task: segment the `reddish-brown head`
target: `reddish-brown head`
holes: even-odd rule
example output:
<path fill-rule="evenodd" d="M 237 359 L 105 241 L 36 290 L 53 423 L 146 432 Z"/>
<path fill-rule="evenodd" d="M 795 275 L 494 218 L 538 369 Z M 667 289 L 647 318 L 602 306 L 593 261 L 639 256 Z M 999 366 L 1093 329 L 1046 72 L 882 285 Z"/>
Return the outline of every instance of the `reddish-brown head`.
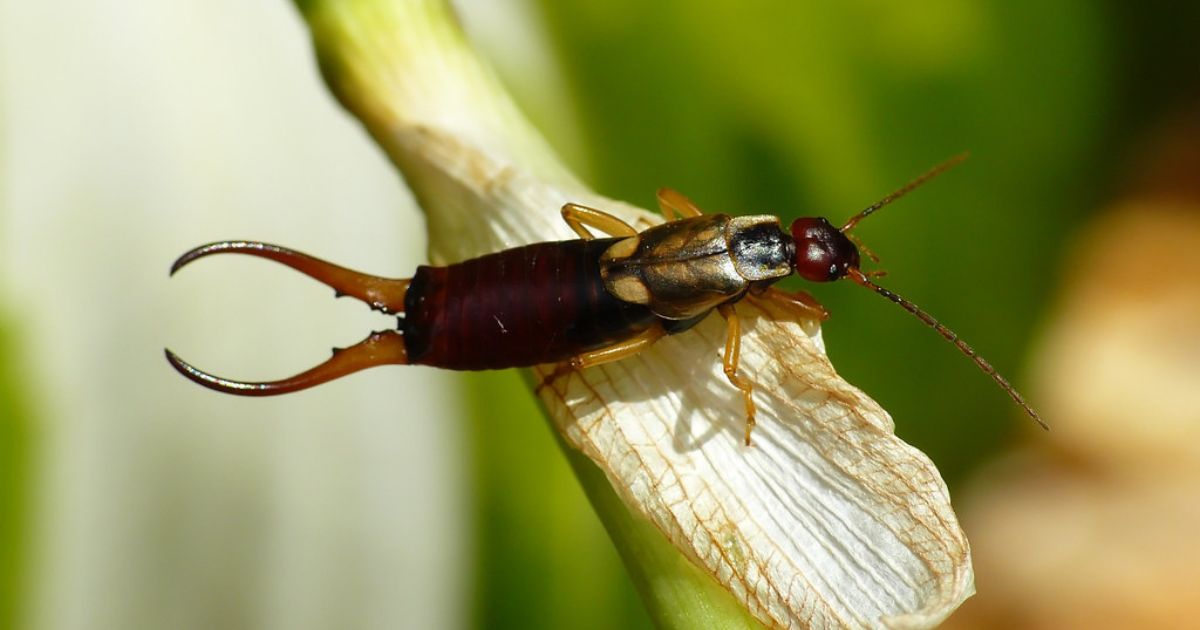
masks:
<path fill-rule="evenodd" d="M 851 269 L 857 269 L 860 264 L 860 255 L 858 249 L 844 233 L 823 218 L 801 218 L 794 221 L 790 228 L 796 246 L 794 264 L 796 273 L 807 280 L 815 282 L 826 282 L 838 280 L 846 276 Z"/>

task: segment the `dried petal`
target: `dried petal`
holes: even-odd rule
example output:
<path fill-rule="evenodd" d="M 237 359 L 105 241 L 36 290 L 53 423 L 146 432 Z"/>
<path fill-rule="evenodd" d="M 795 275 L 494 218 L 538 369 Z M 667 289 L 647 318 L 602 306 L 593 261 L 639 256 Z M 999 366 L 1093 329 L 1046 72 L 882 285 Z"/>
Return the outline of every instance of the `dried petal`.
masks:
<path fill-rule="evenodd" d="M 542 397 L 567 442 L 593 459 L 631 509 L 654 523 L 675 546 L 724 586 L 763 623 L 778 627 L 870 626 L 925 627 L 937 624 L 973 592 L 969 547 L 950 507 L 946 486 L 926 456 L 894 437 L 892 421 L 878 405 L 839 378 L 825 356 L 816 324 L 794 321 L 770 304 L 745 302 L 738 306 L 744 325 L 741 373 L 754 380 L 760 415 L 752 449 L 742 445 L 743 403 L 720 369 L 723 323 L 714 317 L 689 332 L 663 340 L 636 357 L 544 382 L 551 368 L 535 369 Z M 561 167 L 488 71 L 470 53 L 441 2 L 325 1 L 305 7 L 328 79 L 347 107 L 355 111 L 400 167 L 429 216 L 433 261 L 459 260 L 519 244 L 572 237 L 557 211 L 567 200 L 600 207 L 641 228 L 661 220 L 660 216 L 591 194 Z"/>

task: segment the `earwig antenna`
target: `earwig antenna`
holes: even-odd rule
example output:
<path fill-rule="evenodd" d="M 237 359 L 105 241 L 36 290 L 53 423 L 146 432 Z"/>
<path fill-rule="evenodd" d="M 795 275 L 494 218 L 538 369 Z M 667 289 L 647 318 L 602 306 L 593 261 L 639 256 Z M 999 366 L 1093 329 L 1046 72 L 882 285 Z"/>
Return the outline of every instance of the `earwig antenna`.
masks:
<path fill-rule="evenodd" d="M 998 373 L 994 367 L 954 332 L 939 322 L 931 315 L 913 303 L 891 291 L 870 281 L 863 272 L 855 268 L 850 268 L 846 275 L 857 284 L 869 288 L 913 314 L 935 330 L 978 365 L 980 369 L 987 374 L 1035 421 L 1044 429 L 1049 430 L 1048 426 L 1039 415 L 1004 377 Z M 927 174 L 914 182 L 918 184 L 932 175 Z M 948 162 L 930 172 L 934 174 L 948 164 L 953 165 Z M 958 157 L 958 162 L 966 155 Z M 905 188 L 911 189 L 912 184 Z"/>
<path fill-rule="evenodd" d="M 854 228 L 860 221 L 876 211 L 893 202 L 930 180 L 966 160 L 969 156 L 969 152 L 963 152 L 935 166 L 899 189 L 891 193 L 862 211 L 851 218 L 840 228 L 841 232 L 845 233 Z"/>

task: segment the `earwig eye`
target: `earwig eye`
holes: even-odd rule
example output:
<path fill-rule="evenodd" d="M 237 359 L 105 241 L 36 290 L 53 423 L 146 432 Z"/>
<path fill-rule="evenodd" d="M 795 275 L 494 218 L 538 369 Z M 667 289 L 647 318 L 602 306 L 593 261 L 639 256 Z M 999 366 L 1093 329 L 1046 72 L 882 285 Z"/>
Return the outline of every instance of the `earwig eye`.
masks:
<path fill-rule="evenodd" d="M 850 269 L 859 267 L 860 259 L 857 247 L 840 231 L 829 223 L 825 218 L 800 218 L 793 222 L 790 229 L 796 244 L 794 266 L 797 274 L 807 280 L 815 282 L 829 282 L 845 277 Z"/>

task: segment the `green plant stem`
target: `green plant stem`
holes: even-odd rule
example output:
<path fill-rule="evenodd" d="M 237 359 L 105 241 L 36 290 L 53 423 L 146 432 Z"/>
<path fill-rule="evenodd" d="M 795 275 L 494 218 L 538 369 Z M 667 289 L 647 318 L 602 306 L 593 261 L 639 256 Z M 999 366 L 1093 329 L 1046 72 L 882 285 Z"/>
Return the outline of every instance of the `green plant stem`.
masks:
<path fill-rule="evenodd" d="M 29 421 L 28 407 L 24 403 L 22 381 L 16 368 L 19 351 L 14 341 L 7 318 L 0 318 L 0 515 L 0 583 L 0 630 L 21 627 L 22 603 L 26 600 L 30 536 L 31 532 L 28 526 L 31 481 L 33 436 Z"/>

